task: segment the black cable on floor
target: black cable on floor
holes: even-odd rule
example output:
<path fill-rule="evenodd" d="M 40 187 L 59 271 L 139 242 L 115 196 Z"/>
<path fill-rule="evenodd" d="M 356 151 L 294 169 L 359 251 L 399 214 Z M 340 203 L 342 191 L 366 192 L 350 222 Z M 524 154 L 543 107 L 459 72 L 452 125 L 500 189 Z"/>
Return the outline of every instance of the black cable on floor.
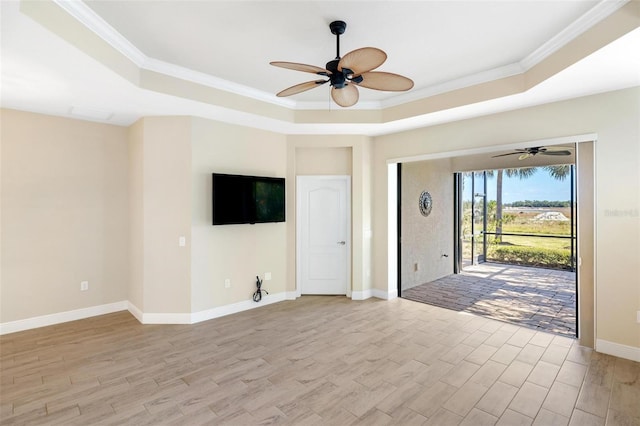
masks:
<path fill-rule="evenodd" d="M 254 302 L 260 302 L 262 298 L 262 292 L 264 291 L 267 295 L 269 294 L 267 290 L 263 290 L 261 289 L 262 281 L 259 277 L 260 276 L 256 276 L 257 281 L 256 282 L 257 289 L 255 293 L 253 294 L 253 298 Z"/>

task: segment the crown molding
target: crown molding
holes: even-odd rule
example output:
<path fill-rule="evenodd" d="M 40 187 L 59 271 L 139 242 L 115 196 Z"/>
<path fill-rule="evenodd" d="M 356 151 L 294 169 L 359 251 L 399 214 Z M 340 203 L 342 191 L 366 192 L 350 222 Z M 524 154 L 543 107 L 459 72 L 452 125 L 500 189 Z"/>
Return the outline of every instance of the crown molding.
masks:
<path fill-rule="evenodd" d="M 596 5 L 571 24 L 534 51 L 519 62 L 525 72 L 535 66 L 564 46 L 616 11 L 629 2 L 629 0 L 602 0 Z"/>
<path fill-rule="evenodd" d="M 625 5 L 630 0 L 602 0 L 570 25 L 519 62 L 470 75 L 399 95 L 382 102 L 382 108 L 390 107 L 452 91 L 524 73 L 528 71 L 580 35 Z"/>
<path fill-rule="evenodd" d="M 509 77 L 523 73 L 524 71 L 519 63 L 515 63 L 469 75 L 463 77 L 409 92 L 394 97 L 382 102 L 382 108 L 395 106 L 433 96 L 496 80 Z"/>
<path fill-rule="evenodd" d="M 325 110 L 328 102 L 304 102 L 280 98 L 271 93 L 153 58 L 149 58 L 82 1 L 51 0 L 111 46 L 141 68 L 242 96 L 295 110 Z M 535 66 L 596 24 L 627 4 L 631 0 L 602 0 L 570 25 L 519 62 L 484 71 L 397 95 L 382 101 L 362 101 L 349 109 L 355 110 L 377 110 L 396 106 L 448 92 L 524 73 Z"/>
<path fill-rule="evenodd" d="M 226 80 L 204 73 L 183 67 L 153 58 L 147 56 L 82 1 L 51 0 L 112 47 L 130 60 L 140 68 L 164 74 L 184 80 L 258 100 L 289 108 L 296 109 L 296 100 L 278 98 L 273 94 Z"/>
<path fill-rule="evenodd" d="M 143 53 L 83 2 L 81 1 L 51 0 L 57 5 L 93 32 L 139 67 L 142 67 L 142 65 L 147 58 Z"/>
<path fill-rule="evenodd" d="M 223 79 L 201 72 L 152 58 L 146 58 L 141 67 L 142 68 L 188 81 L 254 99 L 293 109 L 296 109 L 297 101 L 290 99 L 278 98 L 274 94 Z"/>

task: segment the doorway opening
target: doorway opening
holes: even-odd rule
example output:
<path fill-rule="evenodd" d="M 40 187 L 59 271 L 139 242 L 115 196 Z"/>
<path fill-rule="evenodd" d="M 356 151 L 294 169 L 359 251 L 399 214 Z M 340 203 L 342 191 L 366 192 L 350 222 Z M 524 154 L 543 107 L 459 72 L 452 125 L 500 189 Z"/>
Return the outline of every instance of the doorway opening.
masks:
<path fill-rule="evenodd" d="M 573 164 L 558 164 L 549 166 L 457 172 L 452 177 L 453 195 L 452 199 L 453 257 L 452 273 L 410 287 L 398 285 L 402 297 L 454 310 L 470 312 L 491 318 L 571 337 L 577 337 L 577 291 L 576 268 L 577 251 L 575 173 Z M 398 249 L 399 257 L 411 257 L 397 266 L 405 275 L 399 273 L 399 279 L 407 281 L 407 275 L 416 274 L 420 267 L 419 263 L 404 264 L 416 258 L 415 248 L 407 248 L 405 244 Z M 403 244 L 407 238 L 409 245 L 416 230 L 411 228 L 413 219 L 400 208 L 406 204 L 399 202 L 399 231 Z M 528 182 L 526 177 L 549 174 L 546 179 L 547 188 L 541 188 L 541 176 Z M 410 172 L 398 176 L 403 188 L 409 186 Z M 400 190 L 401 197 L 413 197 L 404 190 Z M 405 232 L 401 225 L 409 220 L 409 229 Z M 424 166 L 435 170 L 436 166 L 433 162 Z M 442 226 L 437 226 L 431 232 L 441 232 Z M 438 181 L 430 176 L 431 187 Z M 515 196 L 519 194 L 539 194 L 536 196 Z M 513 191 L 514 182 L 519 191 Z M 439 239 L 432 234 L 430 240 Z"/>

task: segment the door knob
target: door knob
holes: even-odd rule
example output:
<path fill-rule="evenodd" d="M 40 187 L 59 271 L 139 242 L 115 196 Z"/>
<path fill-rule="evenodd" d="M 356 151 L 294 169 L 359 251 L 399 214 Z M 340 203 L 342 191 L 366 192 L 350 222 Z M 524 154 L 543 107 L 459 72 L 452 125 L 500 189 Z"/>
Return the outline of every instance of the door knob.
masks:
<path fill-rule="evenodd" d="M 347 243 L 344 241 L 338 241 L 337 244 L 344 245 Z"/>

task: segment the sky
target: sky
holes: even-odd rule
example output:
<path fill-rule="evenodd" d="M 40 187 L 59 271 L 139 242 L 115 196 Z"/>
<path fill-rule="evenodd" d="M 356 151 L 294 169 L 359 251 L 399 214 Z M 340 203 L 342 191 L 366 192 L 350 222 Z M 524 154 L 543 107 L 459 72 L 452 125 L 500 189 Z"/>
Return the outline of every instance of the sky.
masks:
<path fill-rule="evenodd" d="M 521 180 L 517 177 L 508 178 L 505 174 L 503 177 L 503 203 L 510 203 L 515 201 L 534 200 L 563 201 L 569 201 L 571 197 L 570 190 L 570 180 L 568 176 L 564 181 L 559 181 L 552 178 L 547 171 L 542 168 L 538 168 L 537 172 L 529 178 Z M 487 184 L 488 200 L 496 200 L 496 176 L 488 178 Z"/>

